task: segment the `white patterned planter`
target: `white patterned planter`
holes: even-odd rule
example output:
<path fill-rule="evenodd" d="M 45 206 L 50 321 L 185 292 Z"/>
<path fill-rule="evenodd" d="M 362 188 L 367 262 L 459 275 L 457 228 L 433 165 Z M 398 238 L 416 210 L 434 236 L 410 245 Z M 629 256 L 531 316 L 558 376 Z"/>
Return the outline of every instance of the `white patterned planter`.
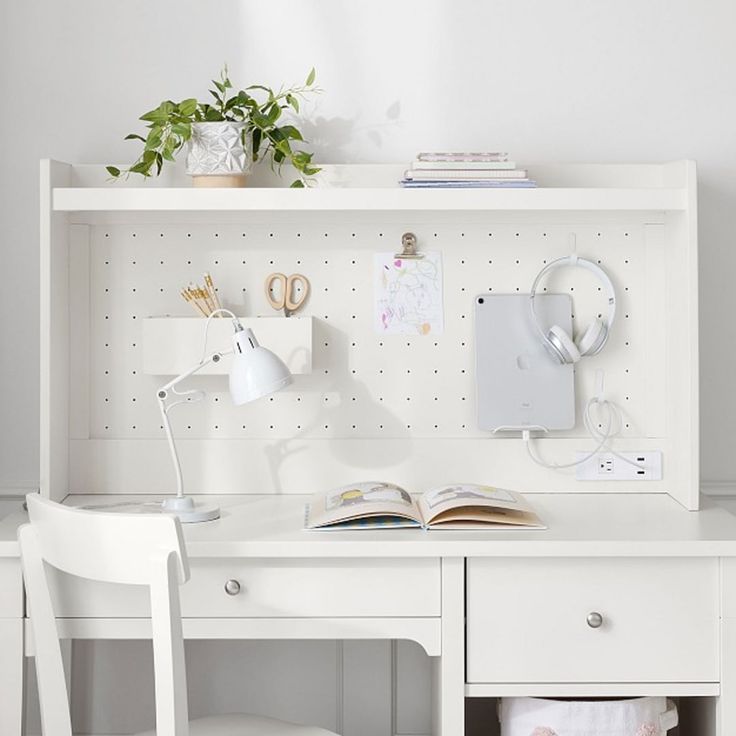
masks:
<path fill-rule="evenodd" d="M 244 146 L 242 133 L 246 123 L 226 121 L 193 123 L 189 151 L 186 161 L 187 174 L 192 175 L 194 186 L 244 186 L 245 176 L 250 172 L 252 165 L 252 154 L 250 137 L 246 135 Z"/>

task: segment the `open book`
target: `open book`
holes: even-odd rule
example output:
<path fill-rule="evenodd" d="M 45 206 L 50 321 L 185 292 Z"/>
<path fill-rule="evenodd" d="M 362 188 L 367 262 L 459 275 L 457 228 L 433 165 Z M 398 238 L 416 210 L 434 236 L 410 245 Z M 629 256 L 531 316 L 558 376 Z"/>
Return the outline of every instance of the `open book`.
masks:
<path fill-rule="evenodd" d="M 305 529 L 336 529 L 402 527 L 413 527 L 449 529 L 525 528 L 545 528 L 524 497 L 515 492 L 483 485 L 461 484 L 443 486 L 413 497 L 401 487 L 387 482 L 362 482 L 313 495 L 306 509 Z"/>

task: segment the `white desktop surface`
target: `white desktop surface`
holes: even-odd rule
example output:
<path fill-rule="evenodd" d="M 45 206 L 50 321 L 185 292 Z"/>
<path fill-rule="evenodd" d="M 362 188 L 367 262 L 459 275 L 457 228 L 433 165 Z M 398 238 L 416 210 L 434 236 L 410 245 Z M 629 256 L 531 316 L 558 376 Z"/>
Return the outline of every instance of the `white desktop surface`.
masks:
<path fill-rule="evenodd" d="M 706 497 L 699 512 L 688 511 L 668 496 L 661 494 L 582 494 L 526 494 L 548 528 L 544 530 L 428 531 L 417 529 L 398 529 L 331 531 L 307 531 L 303 529 L 304 507 L 309 496 L 298 494 L 270 495 L 207 495 L 206 500 L 221 505 L 222 516 L 217 521 L 183 525 L 189 554 L 193 557 L 344 557 L 563 556 L 736 556 L 736 516 Z M 0 520 L 0 556 L 17 556 L 16 531 L 25 518 L 16 500 L 16 511 Z M 71 505 L 79 505 L 156 500 L 148 496 L 70 495 L 65 502 Z"/>

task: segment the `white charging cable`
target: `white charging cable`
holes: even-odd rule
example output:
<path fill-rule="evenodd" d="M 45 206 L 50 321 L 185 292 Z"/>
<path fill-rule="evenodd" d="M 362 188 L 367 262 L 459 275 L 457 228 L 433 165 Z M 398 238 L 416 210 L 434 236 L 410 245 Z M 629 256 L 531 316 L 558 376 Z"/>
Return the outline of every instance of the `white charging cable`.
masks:
<path fill-rule="evenodd" d="M 604 371 L 596 371 L 597 393 L 586 403 L 583 415 L 583 423 L 590 436 L 597 444 L 595 448 L 583 457 L 573 462 L 561 464 L 555 463 L 549 463 L 536 454 L 532 446 L 531 430 L 522 430 L 522 437 L 529 457 L 537 464 L 543 467 L 556 470 L 574 467 L 587 462 L 603 450 L 631 465 L 640 469 L 645 466 L 615 451 L 610 444 L 612 440 L 620 434 L 623 426 L 622 412 L 616 404 L 605 397 L 603 387 Z M 594 409 L 599 414 L 597 423 L 593 415 Z"/>

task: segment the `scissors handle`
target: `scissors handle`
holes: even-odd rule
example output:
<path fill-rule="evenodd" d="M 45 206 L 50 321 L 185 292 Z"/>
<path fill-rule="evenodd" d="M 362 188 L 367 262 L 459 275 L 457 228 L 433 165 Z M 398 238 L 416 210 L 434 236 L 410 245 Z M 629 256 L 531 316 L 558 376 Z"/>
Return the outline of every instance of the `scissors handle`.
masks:
<path fill-rule="evenodd" d="M 294 273 L 287 277 L 285 295 L 285 307 L 289 313 L 296 312 L 303 305 L 309 294 L 310 287 L 310 283 L 304 275 L 298 273 Z M 301 290 L 297 296 L 296 284 L 301 282 Z"/>
<path fill-rule="evenodd" d="M 282 273 L 274 272 L 267 277 L 264 283 L 266 298 L 271 307 L 278 311 L 283 310 L 287 317 L 301 308 L 309 294 L 310 284 L 308 279 L 304 275 L 296 273 L 288 276 Z M 302 286 L 297 292 L 297 284 Z"/>
<path fill-rule="evenodd" d="M 267 300 L 272 308 L 276 310 L 281 310 L 285 308 L 285 297 L 287 290 L 287 277 L 282 273 L 276 273 L 269 274 L 264 283 L 265 293 Z M 273 289 L 275 281 L 280 287 L 276 290 Z M 274 296 L 274 291 L 276 291 L 277 297 Z"/>

